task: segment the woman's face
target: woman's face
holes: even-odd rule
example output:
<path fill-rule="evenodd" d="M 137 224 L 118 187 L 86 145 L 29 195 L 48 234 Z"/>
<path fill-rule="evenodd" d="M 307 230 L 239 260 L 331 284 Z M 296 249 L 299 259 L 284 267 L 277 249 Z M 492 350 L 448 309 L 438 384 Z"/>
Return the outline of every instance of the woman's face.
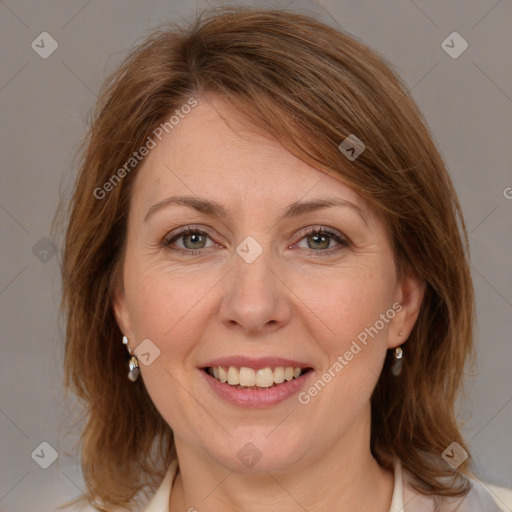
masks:
<path fill-rule="evenodd" d="M 237 471 L 261 470 L 268 471 L 305 465 L 341 450 L 369 450 L 370 398 L 382 368 L 386 350 L 403 343 L 415 322 L 421 298 L 417 281 L 411 277 L 398 282 L 391 248 L 383 225 L 358 194 L 338 180 L 302 162 L 272 140 L 259 134 L 220 98 L 203 99 L 150 151 L 137 175 L 131 199 L 123 280 L 115 299 L 115 316 L 133 351 L 137 347 L 142 380 L 160 413 L 172 428 L 178 450 Z M 288 381 L 296 367 L 306 370 L 300 377 Z M 216 377 L 208 374 L 205 368 L 215 366 Z M 189 198 L 180 202 L 169 199 L 177 196 Z M 241 378 L 243 389 L 234 385 Z"/>

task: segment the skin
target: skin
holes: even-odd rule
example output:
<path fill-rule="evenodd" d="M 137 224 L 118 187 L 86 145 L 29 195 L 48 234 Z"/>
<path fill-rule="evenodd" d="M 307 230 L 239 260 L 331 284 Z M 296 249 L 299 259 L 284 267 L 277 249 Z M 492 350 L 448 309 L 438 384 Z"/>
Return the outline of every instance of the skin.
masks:
<path fill-rule="evenodd" d="M 148 155 L 139 170 L 130 203 L 127 244 L 122 277 L 114 302 L 115 316 L 133 351 L 143 339 L 150 339 L 161 352 L 150 366 L 141 365 L 141 378 L 160 413 L 174 431 L 180 470 L 171 493 L 170 511 L 198 510 L 219 511 L 326 511 L 389 511 L 394 475 L 380 467 L 370 452 L 370 397 L 381 373 L 386 351 L 404 343 L 416 320 L 424 291 L 424 283 L 410 274 L 398 281 L 391 247 L 383 224 L 359 194 L 334 177 L 304 163 L 245 121 L 220 97 L 201 98 L 198 105 Z M 397 302 L 403 309 L 306 405 L 299 403 L 296 395 L 273 407 L 247 409 L 230 404 L 212 391 L 200 374 L 199 366 L 214 358 L 234 355 L 286 357 L 309 362 L 315 373 L 309 382 L 314 383 L 350 346 L 353 340 Z M 172 195 L 187 195 L 219 201 L 229 213 L 224 219 L 182 205 L 174 205 L 158 210 L 145 223 L 144 218 L 151 206 Z M 280 214 L 290 203 L 321 198 L 341 198 L 360 207 L 367 223 L 352 208 L 337 206 L 321 209 L 280 221 Z M 251 235 L 264 250 L 250 265 L 236 253 L 237 246 Z M 180 228 L 191 225 L 209 235 L 200 239 L 183 236 L 170 246 L 189 252 L 180 253 L 162 245 Z M 323 240 L 303 232 L 308 226 L 333 229 L 351 241 L 347 248 L 331 237 Z M 263 457 L 250 469 L 236 455 L 248 441 L 255 445 Z"/>

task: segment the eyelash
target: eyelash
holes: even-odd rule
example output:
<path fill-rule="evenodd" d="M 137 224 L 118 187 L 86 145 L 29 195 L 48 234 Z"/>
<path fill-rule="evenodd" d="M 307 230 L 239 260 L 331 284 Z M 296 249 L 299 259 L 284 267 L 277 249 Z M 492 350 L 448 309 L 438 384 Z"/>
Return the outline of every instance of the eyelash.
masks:
<path fill-rule="evenodd" d="M 314 254 L 320 257 L 324 256 L 328 256 L 338 252 L 351 246 L 350 242 L 347 238 L 336 232 L 323 227 L 311 227 L 302 232 L 302 236 L 299 240 L 299 242 L 308 237 L 316 235 L 325 235 L 335 240 L 339 245 L 334 248 L 319 250 L 318 251 L 311 249 Z M 200 256 L 208 253 L 211 248 L 195 250 L 191 249 L 186 249 L 171 247 L 171 244 L 184 236 L 192 234 L 199 234 L 209 237 L 209 234 L 195 226 L 189 226 L 169 238 L 165 237 L 161 244 L 165 249 L 190 256 Z"/>

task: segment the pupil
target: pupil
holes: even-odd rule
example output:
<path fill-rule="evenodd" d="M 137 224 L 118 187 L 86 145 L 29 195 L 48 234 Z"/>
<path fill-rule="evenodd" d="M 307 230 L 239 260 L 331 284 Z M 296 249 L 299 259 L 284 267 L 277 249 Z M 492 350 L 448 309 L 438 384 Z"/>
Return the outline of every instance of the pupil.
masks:
<path fill-rule="evenodd" d="M 328 241 L 328 237 L 324 235 L 320 234 L 316 234 L 311 237 L 312 238 L 314 239 L 315 247 L 325 248 L 328 248 L 329 243 Z M 318 241 L 321 245 L 323 243 L 324 245 L 321 247 L 320 246 L 318 243 Z M 325 243 L 327 239 L 327 243 L 326 245 Z"/>
<path fill-rule="evenodd" d="M 185 240 L 190 239 L 192 245 L 197 245 L 198 243 L 200 244 L 202 240 L 201 239 L 203 238 L 202 235 L 196 234 L 189 234 L 191 235 L 186 235 Z"/>

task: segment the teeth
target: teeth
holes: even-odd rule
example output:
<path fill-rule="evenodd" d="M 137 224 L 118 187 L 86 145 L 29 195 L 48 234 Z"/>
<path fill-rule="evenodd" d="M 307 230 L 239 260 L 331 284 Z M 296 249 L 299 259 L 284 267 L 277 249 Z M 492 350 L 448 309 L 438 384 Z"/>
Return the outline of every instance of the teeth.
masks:
<path fill-rule="evenodd" d="M 303 370 L 301 367 L 277 367 L 273 369 L 269 367 L 256 370 L 252 368 L 244 367 L 239 368 L 231 366 L 227 369 L 221 366 L 208 369 L 208 373 L 218 380 L 223 383 L 227 382 L 230 386 L 252 388 L 256 387 L 263 388 L 268 388 L 300 377 Z"/>
<path fill-rule="evenodd" d="M 274 377 L 272 369 L 267 367 L 268 368 L 258 369 L 256 373 L 256 386 L 259 387 L 266 388 L 271 387 L 274 383 Z"/>
<path fill-rule="evenodd" d="M 243 367 L 239 371 L 239 385 L 248 387 L 255 386 L 257 380 L 255 370 L 251 368 Z"/>
<path fill-rule="evenodd" d="M 278 384 L 284 382 L 285 379 L 284 378 L 285 371 L 284 367 L 278 367 L 274 369 L 274 383 Z"/>
<path fill-rule="evenodd" d="M 227 374 L 227 383 L 231 385 L 239 385 L 239 371 L 234 367 L 229 367 Z"/>

